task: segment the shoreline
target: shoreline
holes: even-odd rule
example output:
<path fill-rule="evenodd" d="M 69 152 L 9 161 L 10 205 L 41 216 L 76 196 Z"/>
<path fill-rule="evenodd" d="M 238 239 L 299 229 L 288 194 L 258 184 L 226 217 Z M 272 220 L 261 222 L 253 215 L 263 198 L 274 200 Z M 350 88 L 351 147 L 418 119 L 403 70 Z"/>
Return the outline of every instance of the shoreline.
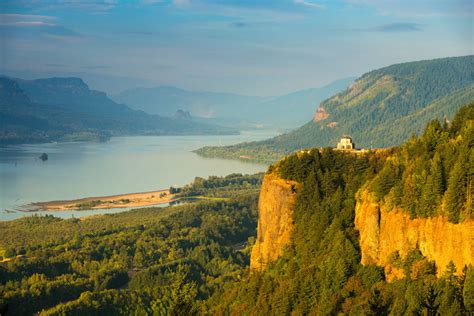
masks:
<path fill-rule="evenodd" d="M 31 208 L 25 212 L 44 211 L 49 211 L 86 210 L 101 209 L 122 208 L 146 206 L 169 203 L 177 199 L 176 195 L 169 192 L 169 190 L 156 190 L 158 191 L 139 192 L 105 196 L 91 197 L 69 200 L 61 200 L 42 202 L 35 202 L 28 205 Z"/>

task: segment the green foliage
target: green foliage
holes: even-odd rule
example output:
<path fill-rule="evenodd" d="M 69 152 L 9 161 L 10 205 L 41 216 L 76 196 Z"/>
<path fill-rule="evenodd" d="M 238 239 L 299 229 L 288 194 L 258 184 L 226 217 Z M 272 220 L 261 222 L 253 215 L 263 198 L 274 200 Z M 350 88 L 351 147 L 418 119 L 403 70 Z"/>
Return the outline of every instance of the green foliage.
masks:
<path fill-rule="evenodd" d="M 225 178 L 214 177 L 200 181 L 215 189 L 216 193 L 228 196 L 226 200 L 197 202 L 172 207 L 140 209 L 122 213 L 92 217 L 82 221 L 77 219 L 63 220 L 51 216 L 39 217 L 29 217 L 9 222 L 0 222 L 0 247 L 14 250 L 21 256 L 0 264 L 0 309 L 4 315 L 32 315 L 39 312 L 45 315 L 128 315 L 132 314 L 191 315 L 199 312 L 199 301 L 205 299 L 225 283 L 239 280 L 249 262 L 249 238 L 256 236 L 257 216 L 257 190 L 262 175 L 249 176 L 233 175 Z M 192 184 L 181 193 L 195 191 Z"/>
<path fill-rule="evenodd" d="M 275 172 L 285 179 L 294 180 L 302 184 L 298 192 L 294 213 L 295 226 L 291 243 L 282 257 L 268 267 L 266 271 L 249 273 L 241 282 L 230 284 L 223 290 L 214 294 L 206 303 L 206 310 L 214 314 L 277 315 L 283 314 L 336 315 L 461 315 L 467 312 L 465 300 L 470 304 L 472 282 L 469 270 L 464 281 L 464 276 L 456 274 L 456 267 L 452 264 L 442 278 L 437 279 L 435 265 L 422 256 L 421 251 L 415 250 L 402 258 L 396 252 L 392 259 L 392 265 L 403 270 L 405 278 L 387 284 L 382 267 L 360 265 L 360 254 L 357 231 L 354 226 L 355 193 L 361 189 L 369 189 L 382 202 L 391 202 L 393 206 L 401 207 L 410 206 L 413 216 L 429 216 L 437 214 L 446 191 L 450 188 L 453 169 L 461 157 L 468 157 L 466 149 L 472 150 L 470 131 L 473 122 L 466 116 L 457 131 L 433 121 L 429 124 L 424 134 L 399 148 L 371 151 L 364 154 L 349 153 L 328 149 L 304 151 L 289 156 L 270 168 L 271 172 Z M 421 212 L 429 205 L 430 213 Z"/>
<path fill-rule="evenodd" d="M 205 147 L 197 151 L 200 155 L 223 157 L 238 159 L 242 158 L 274 163 L 284 155 L 304 148 L 334 146 L 343 134 L 350 134 L 355 140 L 357 146 L 363 148 L 381 148 L 398 145 L 408 140 L 413 133 L 420 135 L 425 124 L 434 119 L 442 120 L 453 117 L 460 107 L 474 99 L 474 83 L 472 75 L 473 55 L 461 57 L 447 58 L 399 64 L 372 71 L 363 75 L 348 89 L 322 102 L 320 106 L 328 113 L 328 117 L 318 121 L 312 121 L 295 130 L 264 141 L 245 143 L 223 147 Z M 466 110 L 459 115 L 467 115 L 470 110 Z M 454 130 L 457 124 L 453 119 Z"/>
<path fill-rule="evenodd" d="M 236 174 L 231 174 L 224 177 L 211 176 L 207 179 L 196 177 L 193 182 L 185 186 L 175 193 L 180 193 L 180 196 L 187 197 L 203 196 L 210 197 L 218 197 L 225 198 L 234 197 L 239 194 L 258 193 L 263 178 L 263 174 L 248 175 Z"/>
<path fill-rule="evenodd" d="M 278 173 L 282 178 L 299 182 L 293 217 L 294 228 L 290 245 L 285 250 L 284 255 L 262 272 L 248 272 L 250 249 L 256 236 L 258 191 L 263 175 L 246 176 L 235 174 L 226 177 L 196 178 L 194 182 L 176 191 L 182 198 L 195 198 L 199 202 L 164 208 L 149 208 L 80 220 L 76 219 L 64 220 L 50 216 L 25 218 L 9 222 L 0 222 L 0 245 L 8 259 L 0 264 L 0 313 L 7 315 L 153 315 L 191 315 L 195 314 L 272 315 L 463 315 L 473 311 L 473 271 L 471 266 L 459 272 L 451 262 L 443 276 L 437 279 L 435 265 L 416 250 L 403 257 L 394 252 L 390 264 L 404 271 L 405 278 L 388 283 L 381 267 L 360 265 L 359 235 L 354 225 L 355 193 L 362 189 L 371 191 L 380 202 L 409 211 L 414 218 L 443 214 L 455 222 L 472 218 L 472 178 L 474 174 L 474 125 L 472 103 L 461 109 L 464 117 L 457 116 L 451 125 L 431 122 L 424 133 L 398 148 L 357 153 L 336 151 L 329 148 L 304 151 L 291 155 L 270 168 L 269 172 Z"/>
<path fill-rule="evenodd" d="M 430 122 L 421 138 L 413 138 L 394 152 L 391 158 L 386 161 L 382 169 L 369 185 L 370 190 L 378 200 L 409 211 L 412 217 L 424 217 L 440 215 L 444 215 L 453 223 L 468 219 L 473 218 L 472 202 L 474 173 L 474 114 L 474 102 L 460 108 L 460 113 L 464 113 L 463 117 L 457 115 L 452 125 L 443 126 L 437 121 Z"/>
<path fill-rule="evenodd" d="M 466 269 L 465 276 L 463 294 L 463 302 L 465 307 L 467 311 L 474 312 L 474 269 L 472 265 L 471 265 Z"/>

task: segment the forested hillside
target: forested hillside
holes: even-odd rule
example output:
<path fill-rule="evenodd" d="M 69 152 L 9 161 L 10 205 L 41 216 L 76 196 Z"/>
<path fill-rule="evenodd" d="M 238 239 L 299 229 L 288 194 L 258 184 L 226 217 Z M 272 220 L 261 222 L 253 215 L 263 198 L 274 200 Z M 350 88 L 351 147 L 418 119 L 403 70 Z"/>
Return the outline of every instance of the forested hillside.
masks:
<path fill-rule="evenodd" d="M 148 208 L 111 215 L 91 217 L 84 220 L 74 219 L 62 220 L 51 216 L 26 218 L 9 222 L 0 222 L 0 254 L 4 259 L 0 264 L 0 315 L 7 315 L 65 315 L 152 315 L 194 315 L 201 309 L 197 301 L 205 299 L 228 281 L 240 279 L 248 266 L 250 253 L 249 242 L 256 232 L 258 190 L 262 175 L 244 176 L 235 174 L 222 178 L 197 179 L 194 183 L 185 187 L 180 194 L 184 197 L 201 197 L 200 202 L 165 208 Z"/>
<path fill-rule="evenodd" d="M 275 158 L 302 148 L 334 146 L 342 135 L 350 134 L 359 148 L 378 148 L 398 145 L 404 142 L 413 134 L 420 134 L 425 124 L 435 118 L 441 121 L 445 118 L 451 119 L 458 108 L 474 99 L 474 56 L 447 58 L 399 64 L 372 71 L 363 75 L 348 89 L 322 102 L 313 120 L 296 130 L 264 141 L 221 147 L 209 147 L 198 150 L 199 155 L 212 156 L 270 161 Z"/>
<path fill-rule="evenodd" d="M 179 119 L 169 118 L 156 115 L 150 115 L 116 103 L 110 99 L 102 92 L 91 90 L 80 78 L 55 78 L 32 80 L 25 80 L 0 77 L 0 143 L 4 144 L 38 142 L 83 140 L 105 140 L 111 136 L 122 135 L 147 135 L 232 134 L 238 132 L 233 129 Z"/>
<path fill-rule="evenodd" d="M 389 283 L 383 267 L 371 264 L 361 264 L 361 246 L 355 220 L 356 193 L 367 189 L 382 203 L 390 203 L 415 218 L 443 216 L 453 223 L 472 221 L 472 182 L 474 175 L 474 103 L 462 107 L 448 126 L 436 121 L 430 122 L 422 135 L 399 147 L 358 153 L 316 148 L 291 155 L 271 167 L 268 172 L 302 184 L 293 188 L 297 194 L 292 219 L 294 223 L 290 244 L 284 249 L 282 256 L 262 271 L 249 271 L 250 250 L 255 241 L 257 222 L 257 199 L 262 175 L 198 178 L 190 185 L 174 190 L 187 199 L 201 201 L 173 207 L 144 209 L 80 220 L 75 219 L 63 220 L 51 217 L 32 217 L 0 224 L 0 246 L 5 259 L 0 265 L 0 313 L 8 315 L 64 315 L 197 314 L 272 315 L 304 314 L 323 315 L 333 314 L 368 315 L 464 315 L 474 311 L 474 270 L 472 266 L 458 267 L 451 262 L 439 276 L 436 265 L 415 248 L 405 256 L 393 255 L 392 262 L 402 273 Z"/>
<path fill-rule="evenodd" d="M 361 253 L 358 233 L 354 225 L 355 194 L 362 188 L 367 188 L 380 199 L 391 200 L 397 207 L 405 209 L 414 218 L 419 218 L 443 215 L 453 222 L 473 220 L 472 200 L 474 172 L 474 102 L 459 111 L 449 128 L 436 121 L 430 123 L 421 137 L 410 141 L 402 147 L 376 151 L 360 155 L 325 149 L 317 149 L 292 155 L 270 168 L 269 172 L 276 173 L 283 178 L 301 183 L 294 211 L 294 229 L 292 243 L 287 247 L 284 255 L 263 271 L 250 273 L 244 280 L 228 284 L 225 290 L 214 295 L 206 304 L 212 312 L 218 314 L 232 314 L 287 315 L 292 313 L 319 315 L 347 314 L 354 315 L 464 315 L 474 311 L 474 270 L 473 266 L 459 267 L 449 264 L 442 276 L 437 277 L 435 264 L 426 258 L 415 247 L 405 258 L 394 255 L 393 262 L 403 274 L 401 278 L 388 283 L 383 267 L 372 265 L 361 265 Z M 404 195 L 397 195 L 399 183 Z"/>

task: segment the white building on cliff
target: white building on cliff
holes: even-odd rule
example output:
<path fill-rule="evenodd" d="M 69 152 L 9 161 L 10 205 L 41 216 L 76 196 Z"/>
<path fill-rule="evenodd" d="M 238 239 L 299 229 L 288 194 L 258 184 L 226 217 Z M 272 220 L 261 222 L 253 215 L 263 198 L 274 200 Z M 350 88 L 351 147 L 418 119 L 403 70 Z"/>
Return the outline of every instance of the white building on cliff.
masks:
<path fill-rule="evenodd" d="M 344 136 L 343 136 L 337 145 L 337 149 L 340 150 L 353 150 L 355 149 L 355 145 L 353 142 L 351 137 L 346 135 Z"/>

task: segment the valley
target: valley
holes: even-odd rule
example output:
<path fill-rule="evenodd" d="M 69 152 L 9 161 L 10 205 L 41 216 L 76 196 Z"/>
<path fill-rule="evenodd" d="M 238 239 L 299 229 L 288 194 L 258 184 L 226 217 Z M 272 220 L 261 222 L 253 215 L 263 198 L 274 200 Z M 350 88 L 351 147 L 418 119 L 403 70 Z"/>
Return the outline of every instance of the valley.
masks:
<path fill-rule="evenodd" d="M 2 279 L 0 307 L 6 314 L 32 314 L 49 315 L 72 314 L 177 313 L 202 314 L 245 313 L 280 314 L 291 310 L 302 313 L 330 314 L 336 312 L 370 314 L 421 312 L 460 315 L 472 311 L 474 284 L 472 230 L 474 215 L 472 202 L 474 103 L 462 106 L 448 127 L 435 120 L 430 122 L 420 137 L 411 139 L 398 147 L 360 152 L 319 148 L 297 152 L 270 166 L 265 174 L 198 178 L 178 190 L 181 197 L 211 197 L 207 200 L 197 199 L 184 205 L 138 209 L 118 214 L 96 216 L 84 219 L 61 219 L 51 216 L 36 216 L 0 223 L 0 244 L 3 259 L 0 275 Z M 423 179 L 414 184 L 413 178 Z M 437 171 L 442 164 L 444 172 Z"/>
<path fill-rule="evenodd" d="M 439 120 L 451 119 L 459 107 L 471 101 L 474 97 L 474 82 L 472 76 L 472 67 L 474 56 L 468 56 L 421 61 L 394 65 L 366 73 L 356 80 L 354 84 L 347 89 L 325 100 L 313 108 L 314 118 L 299 128 L 263 141 L 246 143 L 229 146 L 214 146 L 201 148 L 195 151 L 205 157 L 221 157 L 233 159 L 243 159 L 273 163 L 285 155 L 298 150 L 314 147 L 333 147 L 343 134 L 351 135 L 355 139 L 357 147 L 366 149 L 379 148 L 399 145 L 414 134 L 419 135 L 426 123 L 435 118 Z M 445 80 L 437 80 L 440 78 L 448 78 Z"/>

